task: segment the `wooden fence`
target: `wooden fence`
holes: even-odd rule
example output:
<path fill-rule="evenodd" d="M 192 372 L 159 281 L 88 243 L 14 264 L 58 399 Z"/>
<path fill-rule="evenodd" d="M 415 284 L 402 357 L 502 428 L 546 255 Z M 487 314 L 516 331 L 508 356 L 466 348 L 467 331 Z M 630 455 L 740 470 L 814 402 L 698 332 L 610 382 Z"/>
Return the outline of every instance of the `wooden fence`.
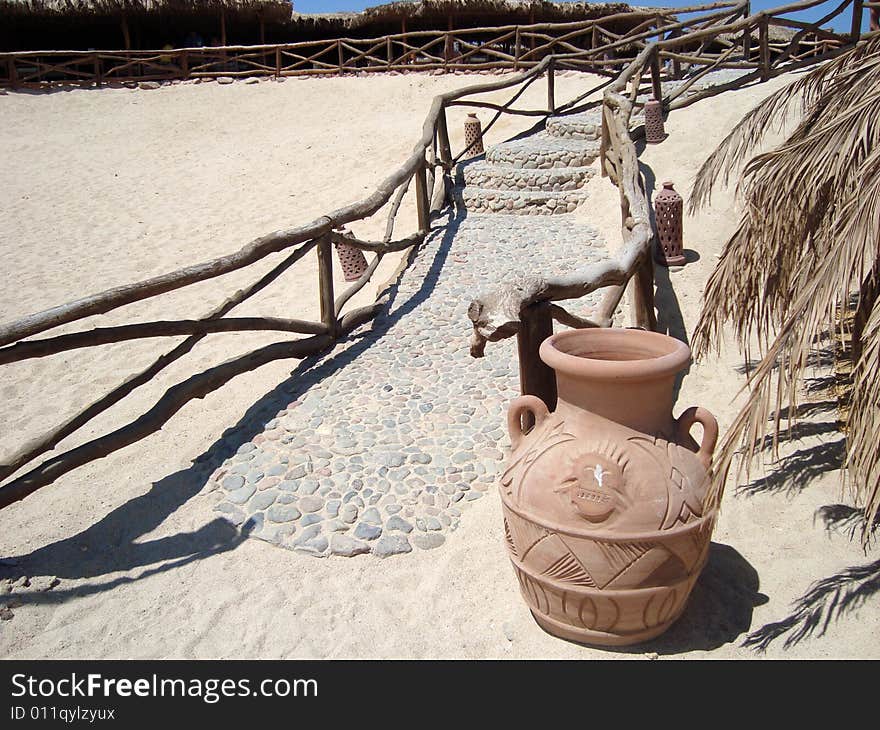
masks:
<path fill-rule="evenodd" d="M 118 450 L 160 429 L 185 403 L 212 392 L 237 375 L 279 358 L 303 358 L 326 350 L 377 314 L 384 302 L 346 311 L 346 305 L 370 280 L 383 256 L 421 245 L 433 219 L 448 203 L 454 166 L 466 151 L 453 156 L 447 128 L 446 108 L 458 105 L 482 106 L 496 112 L 483 130 L 484 136 L 502 114 L 539 115 L 572 113 L 596 104 L 585 99 L 610 83 L 603 100 L 603 170 L 620 189 L 623 246 L 618 259 L 582 269 L 563 279 L 541 279 L 525 294 L 500 289 L 497 295 L 471 305 L 470 313 L 474 328 L 473 354 L 481 354 L 486 341 L 519 335 L 523 392 L 546 397 L 549 406 L 555 403 L 555 383 L 549 383 L 536 349 L 555 319 L 572 326 L 608 326 L 628 284 L 632 287 L 636 324 L 649 328 L 654 326 L 651 244 L 654 236 L 628 123 L 639 93 L 651 88 L 661 100 L 661 80 L 669 75 L 665 61 L 687 64 L 696 75 L 733 64 L 731 52 L 708 50 L 708 39 L 764 27 L 780 13 L 747 14 L 747 2 L 699 7 L 709 11 L 689 21 L 676 20 L 660 28 L 638 26 L 629 34 L 588 51 L 547 55 L 516 76 L 448 92 L 435 97 L 411 156 L 367 198 L 329 213 L 305 225 L 274 232 L 253 241 L 235 253 L 140 282 L 94 294 L 0 326 L 0 365 L 95 345 L 138 338 L 188 335 L 186 339 L 78 414 L 4 458 L 0 464 L 0 508 L 25 497 L 73 469 Z M 268 345 L 204 371 L 170 388 L 147 413 L 118 429 L 16 474 L 185 354 L 209 333 L 260 329 L 306 335 Z M 50 329 L 241 269 L 271 254 L 288 250 L 288 257 L 252 285 L 230 296 L 223 304 L 199 318 L 105 327 L 38 339 L 31 338 Z M 271 284 L 299 260 L 313 252 L 318 257 L 320 322 L 260 317 L 240 318 L 226 317 L 234 308 Z M 635 61 L 615 60 L 620 75 L 559 106 L 556 102 L 554 70 L 574 58 L 585 61 L 634 43 L 642 45 Z M 837 53 L 842 45 L 819 52 L 815 47 L 802 59 L 799 41 L 793 38 L 777 57 L 767 62 L 767 43 L 759 43 L 758 66 L 740 81 L 771 75 Z M 341 293 L 335 293 L 332 274 L 332 245 L 340 241 L 374 255 L 362 277 Z M 339 234 L 338 227 L 376 214 L 388 204 L 385 235 L 381 241 L 360 240 Z M 580 319 L 551 302 L 578 297 L 605 287 L 609 288 L 593 320 Z M 414 186 L 419 231 L 393 241 L 395 219 L 410 185 Z M 514 106 L 527 87 L 543 78 L 547 84 L 547 108 L 523 109 Z M 477 95 L 505 89 L 514 90 L 508 102 L 498 105 L 476 100 Z M 669 108 L 717 91 L 709 89 L 687 99 L 663 100 Z M 753 55 L 747 48 L 739 62 L 754 63 Z M 802 2 L 787 8 L 810 8 L 818 2 Z M 650 86 L 641 87 L 644 74 L 650 75 Z M 697 42 L 696 53 L 680 54 Z"/>
<path fill-rule="evenodd" d="M 369 39 L 346 38 L 272 45 L 208 47 L 159 50 L 37 51 L 0 53 L 0 85 L 15 88 L 73 84 L 95 86 L 153 80 L 213 79 L 218 77 L 335 75 L 355 72 L 517 70 L 532 68 L 546 57 L 554 56 L 557 68 L 581 69 L 615 76 L 624 62 L 633 58 L 647 43 L 662 36 L 664 32 L 680 32 L 742 12 L 743 2 L 732 1 L 678 9 L 635 10 L 580 22 L 548 23 L 440 31 L 417 31 Z M 824 37 L 819 33 L 815 38 L 808 34 L 802 41 L 806 50 L 821 46 Z M 709 12 L 701 20 L 682 22 L 676 17 L 694 12 Z M 631 29 L 622 34 L 610 29 L 628 23 Z"/>
<path fill-rule="evenodd" d="M 632 325 L 647 329 L 656 328 L 652 247 L 656 236 L 651 223 L 649 199 L 642 182 L 630 123 L 647 75 L 652 96 L 661 102 L 666 111 L 682 108 L 697 100 L 832 57 L 860 39 L 862 0 L 845 0 L 813 24 L 782 17 L 787 13 L 802 11 L 824 4 L 824 0 L 807 0 L 750 15 L 748 1 L 737 4 L 734 8 L 667 28 L 664 38 L 645 46 L 635 59 L 627 65 L 604 92 L 602 106 L 602 171 L 620 190 L 622 245 L 617 259 L 595 264 L 561 277 L 538 276 L 498 288 L 470 305 L 469 314 L 474 330 L 470 353 L 482 357 L 486 343 L 517 335 L 522 393 L 539 396 L 552 410 L 556 402 L 555 373 L 539 358 L 538 345 L 553 332 L 553 319 L 572 327 L 608 327 L 628 287 L 631 293 Z M 601 288 L 608 288 L 596 312 L 589 318 L 578 318 L 552 302 L 580 298 Z M 690 87 L 709 73 L 724 68 L 746 71 L 735 79 L 685 96 Z M 827 33 L 820 27 L 842 14 L 851 5 L 853 10 L 852 31 L 843 37 Z M 768 29 L 772 26 L 790 28 L 795 32 L 787 42 L 771 43 Z M 686 68 L 687 80 L 664 98 L 662 80 L 681 79 Z M 711 50 L 711 44 L 727 45 L 723 50 Z M 759 37 L 755 48 L 751 42 L 755 31 Z"/>

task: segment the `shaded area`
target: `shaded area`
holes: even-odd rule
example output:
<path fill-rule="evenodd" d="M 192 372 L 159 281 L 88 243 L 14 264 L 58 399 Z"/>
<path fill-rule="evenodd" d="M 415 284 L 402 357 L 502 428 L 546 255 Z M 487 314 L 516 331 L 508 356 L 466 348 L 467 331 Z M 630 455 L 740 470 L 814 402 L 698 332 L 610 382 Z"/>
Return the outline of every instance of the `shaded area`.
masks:
<path fill-rule="evenodd" d="M 815 583 L 795 602 L 792 613 L 782 620 L 766 624 L 748 635 L 742 645 L 763 652 L 773 642 L 784 637 L 783 647 L 787 649 L 812 636 L 820 637 L 825 634 L 831 622 L 855 611 L 880 590 L 880 560 L 858 566 L 852 566 Z"/>
<path fill-rule="evenodd" d="M 776 468 L 763 477 L 754 480 L 744 485 L 737 486 L 735 494 L 750 496 L 762 493 L 782 493 L 793 495 L 803 490 L 816 478 L 827 472 L 836 470 L 842 467 L 845 454 L 845 445 L 846 441 L 843 437 L 835 441 L 825 442 L 795 452 L 780 459 Z"/>
<path fill-rule="evenodd" d="M 615 651 L 638 653 L 678 654 L 690 651 L 710 651 L 734 641 L 750 629 L 754 607 L 765 604 L 769 599 L 759 591 L 760 583 L 758 572 L 739 552 L 730 546 L 712 542 L 709 548 L 708 560 L 694 588 L 681 617 L 662 635 L 650 641 L 630 647 L 615 647 Z"/>
<path fill-rule="evenodd" d="M 46 593 L 18 594 L 25 603 L 60 603 L 68 598 L 98 593 L 236 548 L 250 534 L 247 525 L 239 531 L 224 519 L 218 517 L 195 531 L 139 542 L 139 538 L 157 528 L 169 516 L 202 490 L 210 473 L 265 429 L 265 424 L 290 402 L 307 393 L 312 386 L 343 368 L 380 340 L 387 330 L 429 298 L 464 216 L 454 215 L 450 209 L 448 223 L 433 236 L 442 236 L 429 270 L 415 294 L 402 301 L 396 301 L 401 279 L 389 286 L 386 310 L 374 319 L 372 328 L 361 330 L 339 343 L 337 352 L 307 357 L 295 367 L 288 378 L 254 402 L 241 417 L 236 425 L 231 427 L 187 469 L 173 473 L 154 483 L 149 491 L 124 503 L 81 532 L 32 551 L 0 561 L 0 577 L 52 575 L 65 580 L 90 579 L 113 573 L 154 566 L 136 576 L 124 576 L 105 583 L 99 582 L 67 589 L 62 586 Z"/>

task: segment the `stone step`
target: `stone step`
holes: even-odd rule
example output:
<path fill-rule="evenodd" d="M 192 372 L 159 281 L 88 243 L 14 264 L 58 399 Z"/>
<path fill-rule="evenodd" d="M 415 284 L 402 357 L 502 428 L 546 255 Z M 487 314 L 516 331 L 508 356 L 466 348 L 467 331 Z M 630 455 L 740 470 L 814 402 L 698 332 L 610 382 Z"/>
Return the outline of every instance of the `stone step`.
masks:
<path fill-rule="evenodd" d="M 464 188 L 458 187 L 454 188 L 453 193 L 456 203 L 472 213 L 494 213 L 512 215 L 554 215 L 572 213 L 586 197 L 582 191 L 518 191 L 489 189 L 469 186 Z"/>
<path fill-rule="evenodd" d="M 590 165 L 599 155 L 600 146 L 598 140 L 584 141 L 554 137 L 543 132 L 529 137 L 502 143 L 490 149 L 486 154 L 486 160 L 498 166 L 531 169 L 545 169 L 571 167 L 584 167 Z"/>
<path fill-rule="evenodd" d="M 528 191 L 532 192 L 547 191 L 555 192 L 576 190 L 584 186 L 595 173 L 592 167 L 573 167 L 542 169 L 528 169 L 513 167 L 503 167 L 481 160 L 461 164 L 457 170 L 456 179 L 457 185 L 497 190 Z"/>
<path fill-rule="evenodd" d="M 601 107 L 584 112 L 563 116 L 554 116 L 547 119 L 545 128 L 548 135 L 559 138 L 582 140 L 599 140 L 601 136 Z"/>

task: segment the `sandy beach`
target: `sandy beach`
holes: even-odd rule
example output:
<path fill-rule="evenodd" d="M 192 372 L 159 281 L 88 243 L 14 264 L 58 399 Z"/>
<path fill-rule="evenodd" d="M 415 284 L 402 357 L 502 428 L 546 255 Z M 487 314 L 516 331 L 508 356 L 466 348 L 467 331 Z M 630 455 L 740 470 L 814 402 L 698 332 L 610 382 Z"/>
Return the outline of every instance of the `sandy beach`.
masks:
<path fill-rule="evenodd" d="M 370 556 L 321 559 L 243 538 L 217 516 L 204 486 L 217 465 L 202 457 L 227 431 L 248 419 L 251 407 L 290 376 L 296 361 L 279 361 L 238 377 L 216 392 L 186 405 L 159 433 L 79 469 L 0 513 L 0 557 L 9 576 L 58 577 L 51 591 L 28 593 L 12 619 L 0 622 L 0 657 L 13 658 L 632 658 L 877 657 L 880 653 L 880 619 L 869 601 L 830 621 L 823 632 L 786 647 L 784 634 L 761 655 L 742 643 L 748 633 L 791 616 L 795 602 L 815 582 L 878 559 L 847 536 L 826 531 L 816 510 L 845 501 L 838 469 L 823 469 L 809 449 L 837 442 L 835 403 L 821 393 L 800 439 L 783 447 L 795 476 L 784 478 L 768 463 L 768 480 L 729 481 L 708 564 L 682 620 L 646 650 L 603 651 L 554 639 L 536 626 L 521 598 L 503 546 L 499 495 L 493 490 L 465 511 L 459 528 L 442 547 L 383 560 Z M 257 236 L 306 222 L 367 195 L 409 155 L 434 95 L 490 78 L 465 75 L 376 75 L 361 77 L 173 85 L 154 90 L 109 89 L 0 96 L 0 190 L 0 320 L 5 322 L 89 294 L 235 251 Z M 108 345 L 5 366 L 0 369 L 0 453 L 4 454 L 68 418 L 180 341 L 167 338 Z M 747 109 L 792 78 L 783 76 L 765 84 L 703 100 L 667 119 L 668 140 L 641 153 L 649 189 L 670 178 L 685 198 L 701 162 Z M 739 216 L 731 190 L 718 193 L 711 208 L 685 219 L 685 247 L 696 253 L 682 271 L 657 271 L 661 330 L 687 340 L 697 322 L 704 285 Z M 55 449 L 55 455 L 138 417 L 171 386 L 210 366 L 280 338 L 276 332 L 209 335 L 187 356 Z M 275 255 L 249 268 L 89 319 L 88 326 L 203 316 L 233 292 L 256 280 L 281 259 Z M 727 341 L 720 356 L 693 365 L 685 379 L 675 413 L 695 403 L 711 410 L 723 429 L 735 418 L 743 382 L 741 354 Z M 269 288 L 236 310 L 236 315 L 318 318 L 316 258 L 309 255 Z M 612 247 L 620 241 L 618 192 L 597 174 L 575 216 L 597 228 Z M 557 101 L 564 102 L 599 82 L 593 75 L 557 72 Z M 390 255 L 352 305 L 370 303 L 401 262 Z M 489 145 L 532 127 L 535 118 L 504 116 L 488 134 Z M 396 238 L 416 230 L 415 207 L 409 193 L 398 218 Z M 360 237 L 379 239 L 386 219 L 383 212 L 350 228 Z M 454 151 L 463 148 L 464 107 L 448 116 Z M 521 106 L 540 105 L 546 87 L 535 83 L 522 98 Z M 503 91 L 485 97 L 498 103 L 510 95 Z"/>

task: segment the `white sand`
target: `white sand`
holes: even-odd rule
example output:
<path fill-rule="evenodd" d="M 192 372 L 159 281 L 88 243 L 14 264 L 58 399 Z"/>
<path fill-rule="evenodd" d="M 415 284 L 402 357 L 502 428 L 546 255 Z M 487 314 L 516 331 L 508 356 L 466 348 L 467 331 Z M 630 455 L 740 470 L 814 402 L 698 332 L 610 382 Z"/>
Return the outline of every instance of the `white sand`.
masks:
<path fill-rule="evenodd" d="M 0 556 L 16 556 L 32 575 L 57 575 L 62 583 L 0 624 L 0 657 L 540 657 L 607 658 L 622 655 L 578 646 L 549 637 L 530 619 L 502 546 L 499 499 L 494 493 L 465 510 L 461 526 L 440 549 L 398 557 L 319 560 L 251 539 L 219 552 L 207 548 L 212 536 L 227 541 L 189 469 L 192 461 L 242 418 L 248 407 L 289 375 L 295 361 L 272 363 L 183 408 L 160 432 L 103 460 L 84 466 L 0 513 Z M 0 190 L 0 320 L 6 321 L 71 299 L 234 251 L 255 236 L 300 223 L 363 197 L 409 154 L 434 94 L 488 77 L 406 75 L 259 83 L 181 85 L 147 92 L 111 89 L 0 97 Z M 741 644 L 746 632 L 790 615 L 792 603 L 812 582 L 871 559 L 844 536 L 829 537 L 812 516 L 818 507 L 840 501 L 839 474 L 831 471 L 795 493 L 741 497 L 730 487 L 714 538 L 720 545 L 695 594 L 693 607 L 658 648 L 662 655 L 753 657 Z M 173 346 L 164 339 L 63 354 L 0 368 L 0 455 L 68 417 Z M 641 156 L 660 181 L 671 177 L 684 195 L 701 160 L 746 109 L 782 81 L 704 101 L 670 118 L 670 139 Z M 685 221 L 686 244 L 702 258 L 669 277 L 681 315 L 668 292 L 662 298 L 673 333 L 682 322 L 689 334 L 697 320 L 703 286 L 736 219 L 729 194 L 717 196 L 713 209 Z M 259 333 L 213 335 L 151 383 L 65 442 L 56 454 L 142 414 L 170 386 L 207 367 L 280 337 Z M 202 315 L 280 260 L 275 257 L 251 268 L 89 320 L 94 325 Z M 771 644 L 768 655 L 798 657 L 877 657 L 880 625 L 870 600 L 861 610 L 831 622 L 826 633 L 785 650 L 780 640 Z M 734 417 L 740 357 L 729 347 L 722 358 L 694 366 L 684 383 L 676 411 L 695 403 L 713 410 L 724 428 Z M 318 305 L 314 257 L 309 257 L 234 314 L 316 317 Z M 619 241 L 617 190 L 598 178 L 579 214 Z M 558 73 L 557 100 L 564 101 L 588 87 L 592 77 Z M 531 125 L 534 119 L 504 118 L 488 136 L 495 143 Z M 396 237 L 416 229 L 411 199 L 402 209 Z M 449 114 L 454 148 L 461 149 L 464 108 Z M 352 227 L 360 236 L 381 237 L 383 216 Z M 535 83 L 522 104 L 540 103 L 546 87 Z M 375 282 L 389 278 L 397 262 L 387 258 Z M 361 292 L 352 305 L 371 301 L 375 286 Z"/>

